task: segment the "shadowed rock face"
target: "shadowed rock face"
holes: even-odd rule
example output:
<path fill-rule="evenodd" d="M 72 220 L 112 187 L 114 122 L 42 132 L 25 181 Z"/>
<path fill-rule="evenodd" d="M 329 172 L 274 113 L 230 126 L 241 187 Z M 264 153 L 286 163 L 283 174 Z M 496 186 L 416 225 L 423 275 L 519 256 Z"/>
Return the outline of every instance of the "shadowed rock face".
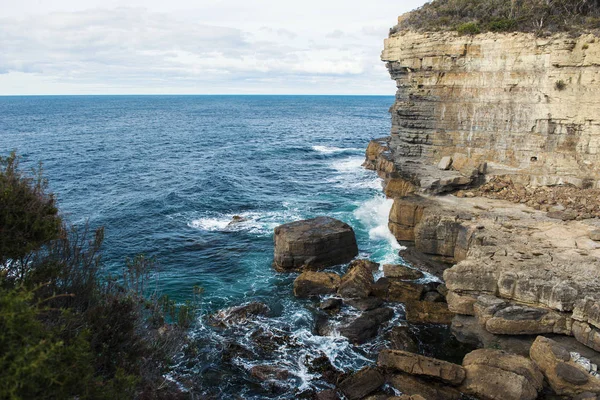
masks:
<path fill-rule="evenodd" d="M 328 217 L 319 217 L 313 219 L 295 222 L 279 226 L 275 230 L 274 240 L 275 244 L 274 259 L 274 267 L 278 270 L 282 271 L 297 270 L 302 268 L 313 269 L 319 269 L 348 262 L 358 254 L 358 249 L 354 232 L 352 228 L 344 222 Z"/>

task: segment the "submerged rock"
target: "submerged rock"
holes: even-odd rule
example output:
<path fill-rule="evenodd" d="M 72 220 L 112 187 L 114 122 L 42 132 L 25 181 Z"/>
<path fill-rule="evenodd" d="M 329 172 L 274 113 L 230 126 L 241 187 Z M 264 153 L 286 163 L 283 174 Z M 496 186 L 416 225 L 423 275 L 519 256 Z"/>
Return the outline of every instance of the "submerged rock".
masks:
<path fill-rule="evenodd" d="M 284 271 L 297 270 L 303 268 L 318 269 L 348 262 L 358 254 L 358 249 L 353 229 L 347 223 L 328 217 L 319 217 L 312 219 L 299 221 L 279 226 L 275 229 L 274 241 L 275 245 L 274 256 L 274 266 L 277 270 Z"/>
<path fill-rule="evenodd" d="M 257 302 L 250 303 L 221 310 L 209 317 L 208 320 L 211 325 L 221 327 L 225 327 L 246 322 L 250 318 L 258 316 L 267 316 L 270 312 L 270 308 L 265 304 Z"/>
<path fill-rule="evenodd" d="M 250 369 L 250 374 L 257 379 L 262 380 L 260 381 L 286 380 L 290 375 L 288 371 L 284 369 L 270 365 L 258 365 L 260 366 L 255 366 Z"/>

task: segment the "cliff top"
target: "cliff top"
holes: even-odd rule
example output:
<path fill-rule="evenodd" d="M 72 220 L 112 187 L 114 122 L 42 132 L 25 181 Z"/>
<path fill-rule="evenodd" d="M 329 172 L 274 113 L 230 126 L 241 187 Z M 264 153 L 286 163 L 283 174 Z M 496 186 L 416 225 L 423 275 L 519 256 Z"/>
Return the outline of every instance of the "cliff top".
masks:
<path fill-rule="evenodd" d="M 457 31 L 462 34 L 476 34 L 484 32 L 532 32 L 538 34 L 546 34 L 560 32 L 566 32 L 577 34 L 586 31 L 600 31 L 600 0 L 433 0 L 421 7 L 399 18 L 399 24 L 392 29 L 392 33 L 402 29 L 410 29 L 424 31 Z"/>

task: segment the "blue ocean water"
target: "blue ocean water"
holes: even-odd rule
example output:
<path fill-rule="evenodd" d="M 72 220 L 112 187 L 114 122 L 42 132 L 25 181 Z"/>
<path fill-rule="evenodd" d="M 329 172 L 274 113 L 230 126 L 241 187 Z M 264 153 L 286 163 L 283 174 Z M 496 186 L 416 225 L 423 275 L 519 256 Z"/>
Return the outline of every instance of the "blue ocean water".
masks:
<path fill-rule="evenodd" d="M 162 290 L 182 302 L 190 297 L 193 285 L 204 286 L 201 309 L 193 334 L 202 349 L 193 362 L 182 362 L 179 375 L 195 382 L 205 397 L 236 393 L 246 398 L 288 398 L 307 388 L 325 386 L 303 365 L 303 359 L 325 353 L 336 367 L 343 369 L 355 368 L 374 359 L 370 346 L 352 346 L 340 335 L 315 336 L 313 305 L 292 297 L 293 274 L 277 274 L 271 267 L 273 252 L 272 229 L 279 224 L 325 214 L 348 222 L 356 231 L 361 256 L 380 262 L 398 262 L 398 246 L 387 229 L 387 215 L 392 203 L 381 195 L 381 183 L 375 173 L 361 168 L 368 140 L 389 134 L 388 109 L 394 97 L 306 96 L 53 96 L 47 97 L 0 97 L 0 154 L 16 149 L 26 167 L 42 160 L 51 190 L 57 194 L 60 207 L 70 221 L 79 224 L 89 218 L 91 226 L 104 226 L 107 231 L 103 258 L 110 269 L 119 270 L 126 257 L 141 253 L 156 257 L 161 267 L 160 278 Z M 203 317 L 217 310 L 251 301 L 263 301 L 273 309 L 272 317 L 262 321 L 260 329 L 283 333 L 300 346 L 281 346 L 271 354 L 238 357 L 224 363 L 222 343 L 235 340 L 251 345 L 252 326 L 242 331 L 218 331 L 208 326 Z M 292 372 L 287 389 L 273 391 L 244 374 L 251 366 L 265 364 L 279 365 Z M 245 218 L 242 222 L 230 224 L 234 214 Z"/>

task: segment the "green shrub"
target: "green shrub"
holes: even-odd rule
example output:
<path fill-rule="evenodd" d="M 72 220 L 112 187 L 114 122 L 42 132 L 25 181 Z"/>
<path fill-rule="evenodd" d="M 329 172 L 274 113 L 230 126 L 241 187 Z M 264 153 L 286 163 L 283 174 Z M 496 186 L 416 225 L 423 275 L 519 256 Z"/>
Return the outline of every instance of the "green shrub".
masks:
<path fill-rule="evenodd" d="M 475 35 L 481 33 L 481 29 L 478 23 L 474 22 L 469 22 L 459 25 L 457 28 L 458 33 L 461 35 Z"/>
<path fill-rule="evenodd" d="M 514 30 L 516 26 L 516 21 L 512 19 L 500 19 L 489 22 L 487 25 L 487 30 L 491 31 L 492 32 L 508 32 Z"/>
<path fill-rule="evenodd" d="M 567 85 L 563 80 L 560 80 L 555 83 L 555 89 L 559 91 L 561 91 L 565 90 Z"/>
<path fill-rule="evenodd" d="M 600 28 L 600 2 L 591 0 L 433 0 L 407 15 L 398 28 L 430 31 L 447 30 L 455 30 L 469 23 L 478 23 L 482 32 L 489 31 L 499 32 L 514 31 L 532 32 L 539 34 L 558 32 L 566 32 L 577 33 L 583 31 L 590 31 L 598 32 Z M 464 33 L 473 34 L 473 30 Z"/>
<path fill-rule="evenodd" d="M 120 277 L 106 275 L 101 259 L 101 251 L 104 235 L 102 228 L 93 231 L 87 227 L 68 227 L 61 219 L 52 194 L 46 192 L 46 182 L 39 167 L 31 177 L 20 170 L 17 156 L 13 153 L 8 157 L 0 159 L 0 347 L 0 371 L 0 399 L 143 399 L 176 398 L 180 393 L 179 389 L 164 380 L 174 354 L 186 344 L 185 328 L 189 326 L 195 315 L 194 302 L 189 302 L 181 307 L 170 301 L 169 316 L 159 301 L 160 295 L 156 289 L 147 287 L 156 268 L 154 260 L 139 256 L 126 262 Z"/>

